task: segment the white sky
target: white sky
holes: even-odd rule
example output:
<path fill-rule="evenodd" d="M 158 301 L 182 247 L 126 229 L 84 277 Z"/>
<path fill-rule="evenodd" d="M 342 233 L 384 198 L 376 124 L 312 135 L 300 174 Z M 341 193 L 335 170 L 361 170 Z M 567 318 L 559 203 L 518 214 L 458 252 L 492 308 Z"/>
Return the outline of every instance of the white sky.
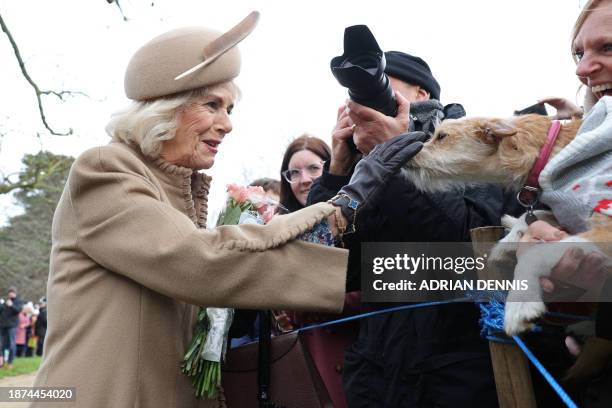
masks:
<path fill-rule="evenodd" d="M 224 1 L 154 0 L 121 0 L 128 21 L 124 22 L 117 8 L 103 0 L 0 0 L 0 12 L 17 42 L 30 74 L 42 89 L 83 91 L 90 97 L 77 96 L 63 103 L 50 96 L 43 98 L 48 121 L 55 130 L 75 129 L 74 137 L 48 136 L 40 120 L 33 91 L 22 77 L 6 36 L 0 31 L 0 135 L 0 171 L 7 173 L 18 171 L 23 153 L 35 153 L 41 147 L 35 133 L 41 133 L 43 147 L 56 153 L 76 156 L 89 147 L 107 143 L 104 127 L 110 114 L 128 103 L 123 93 L 123 71 L 133 52 L 152 37 L 180 26 L 203 25 L 225 32 L 254 9 L 262 13 L 257 29 L 240 45 L 243 56 L 242 72 L 236 81 L 244 93 L 233 114 L 234 130 L 225 138 L 211 173 L 214 177 L 210 207 L 213 214 L 223 205 L 226 184 L 264 176 L 277 177 L 283 152 L 289 141 L 307 131 L 329 142 L 337 108 L 346 98 L 346 90 L 336 83 L 329 70 L 329 59 L 342 53 L 343 28 L 356 24 L 367 24 L 384 50 L 400 50 L 425 58 L 442 87 L 442 103 L 461 102 L 470 116 L 509 116 L 516 109 L 525 107 L 548 95 L 562 96 L 576 102 L 578 85 L 569 49 L 571 27 L 585 0 L 463 0 L 345 1 L 305 2 L 274 0 L 263 1 L 229 0 Z M 0 196 L 0 216 L 15 211 L 10 198 Z"/>

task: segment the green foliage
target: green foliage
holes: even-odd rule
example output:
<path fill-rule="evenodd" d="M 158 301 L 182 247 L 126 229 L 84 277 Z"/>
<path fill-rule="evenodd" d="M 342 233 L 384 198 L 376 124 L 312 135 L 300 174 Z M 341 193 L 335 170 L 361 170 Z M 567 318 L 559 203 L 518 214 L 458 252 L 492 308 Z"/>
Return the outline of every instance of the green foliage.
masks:
<path fill-rule="evenodd" d="M 18 177 L 24 186 L 13 190 L 15 199 L 25 212 L 9 219 L 8 224 L 0 228 L 0 296 L 4 295 L 8 286 L 13 285 L 18 287 L 21 297 L 25 300 L 36 300 L 45 294 L 51 244 L 51 225 L 54 211 L 63 189 L 73 158 L 54 154 L 49 152 L 25 155 L 22 161 L 24 166 Z"/>
<path fill-rule="evenodd" d="M 0 369 L 0 379 L 2 378 L 21 375 L 33 373 L 37 371 L 40 365 L 41 361 L 41 357 L 27 357 L 19 358 L 19 357 L 14 360 L 14 368 L 10 369 L 5 369 L 7 368 Z"/>

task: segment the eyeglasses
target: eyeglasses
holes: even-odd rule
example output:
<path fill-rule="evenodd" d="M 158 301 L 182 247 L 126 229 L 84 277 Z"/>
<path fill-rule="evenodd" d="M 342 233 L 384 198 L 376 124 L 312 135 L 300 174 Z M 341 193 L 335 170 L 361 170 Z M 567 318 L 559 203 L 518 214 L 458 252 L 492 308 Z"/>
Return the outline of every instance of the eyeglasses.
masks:
<path fill-rule="evenodd" d="M 323 171 L 323 166 L 324 162 L 321 162 L 317 164 L 312 164 L 304 168 L 300 169 L 287 169 L 281 173 L 285 180 L 290 183 L 295 183 L 299 181 L 303 172 L 312 178 L 317 178 L 321 176 Z"/>

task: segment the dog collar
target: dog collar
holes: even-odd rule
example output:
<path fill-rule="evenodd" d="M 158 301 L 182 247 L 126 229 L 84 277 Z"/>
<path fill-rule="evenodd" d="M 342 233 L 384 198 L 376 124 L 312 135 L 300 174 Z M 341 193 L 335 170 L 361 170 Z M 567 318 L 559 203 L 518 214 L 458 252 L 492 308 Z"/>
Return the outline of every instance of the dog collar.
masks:
<path fill-rule="evenodd" d="M 536 160 L 528 175 L 527 179 L 517 196 L 518 202 L 523 206 L 530 209 L 530 213 L 537 202 L 540 189 L 539 181 L 539 175 L 544 168 L 548 161 L 554 145 L 560 132 L 561 124 L 559 120 L 553 120 L 548 131 L 545 143 L 542 147 Z"/>

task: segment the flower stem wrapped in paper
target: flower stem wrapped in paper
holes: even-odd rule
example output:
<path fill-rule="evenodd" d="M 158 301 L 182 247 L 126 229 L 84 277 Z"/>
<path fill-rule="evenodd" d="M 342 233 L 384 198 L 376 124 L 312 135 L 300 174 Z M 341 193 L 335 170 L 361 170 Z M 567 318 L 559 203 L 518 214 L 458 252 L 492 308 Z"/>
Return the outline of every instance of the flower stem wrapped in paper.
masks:
<path fill-rule="evenodd" d="M 192 382 L 195 389 L 196 397 L 201 398 L 205 396 L 209 398 L 215 397 L 221 381 L 221 363 L 225 357 L 228 333 L 234 314 L 234 309 L 208 307 L 200 310 L 192 341 L 184 357 L 182 371 L 193 378 Z M 278 203 L 266 197 L 263 187 L 247 187 L 230 184 L 227 189 L 229 194 L 225 208 L 219 217 L 217 225 L 256 224 L 263 224 L 268 222 L 274 215 Z"/>

